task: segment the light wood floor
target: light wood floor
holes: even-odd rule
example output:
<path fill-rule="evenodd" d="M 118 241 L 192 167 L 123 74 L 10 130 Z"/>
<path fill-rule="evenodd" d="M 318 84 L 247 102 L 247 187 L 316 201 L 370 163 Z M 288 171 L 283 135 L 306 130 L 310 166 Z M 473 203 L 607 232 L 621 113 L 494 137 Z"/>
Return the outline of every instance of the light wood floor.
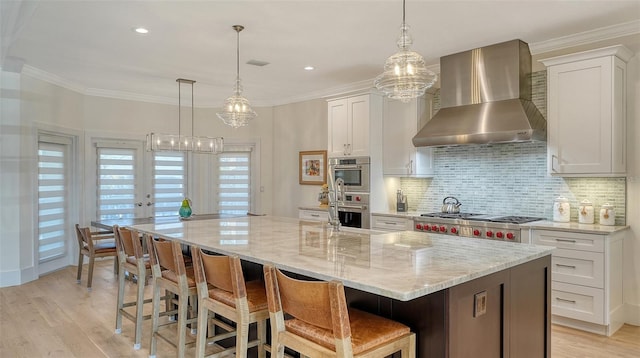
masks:
<path fill-rule="evenodd" d="M 94 275 L 92 292 L 86 289 L 86 264 L 84 270 L 82 284 L 77 284 L 75 278 L 76 267 L 69 267 L 42 277 L 35 281 L 19 286 L 0 289 L 0 357 L 148 357 L 150 321 L 145 321 L 142 349 L 133 351 L 133 322 L 124 319 L 122 334 L 114 334 L 117 281 L 113 273 L 112 260 L 97 261 Z M 552 358 L 601 357 L 640 357 L 640 327 L 626 325 L 610 338 L 558 326 L 552 326 Z M 175 356 L 174 348 L 159 340 L 157 357 Z M 134 285 L 127 281 L 129 298 L 134 291 Z M 193 356 L 192 348 L 186 354 Z"/>

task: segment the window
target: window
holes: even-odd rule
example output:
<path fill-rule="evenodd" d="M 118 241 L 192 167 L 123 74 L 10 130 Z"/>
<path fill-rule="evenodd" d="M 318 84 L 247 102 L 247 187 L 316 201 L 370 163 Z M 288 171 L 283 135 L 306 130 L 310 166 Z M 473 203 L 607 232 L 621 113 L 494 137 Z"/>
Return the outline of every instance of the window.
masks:
<path fill-rule="evenodd" d="M 68 247 L 68 239 L 71 235 L 70 231 L 68 202 L 69 182 L 71 174 L 70 161 L 70 150 L 72 143 L 71 138 L 44 135 L 40 134 L 38 144 L 38 259 L 40 263 L 64 257 L 67 253 Z"/>
<path fill-rule="evenodd" d="M 216 186 L 218 210 L 219 213 L 234 214 L 245 214 L 250 211 L 251 205 L 251 181 L 250 162 L 251 152 L 225 152 L 217 155 L 217 172 L 214 176 Z"/>

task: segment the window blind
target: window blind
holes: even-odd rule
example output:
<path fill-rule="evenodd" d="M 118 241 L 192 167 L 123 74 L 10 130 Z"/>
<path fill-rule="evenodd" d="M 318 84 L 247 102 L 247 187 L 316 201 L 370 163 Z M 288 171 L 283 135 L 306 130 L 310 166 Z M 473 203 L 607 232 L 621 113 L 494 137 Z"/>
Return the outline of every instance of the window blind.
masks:
<path fill-rule="evenodd" d="M 154 172 L 153 176 L 154 180 L 153 184 L 154 202 L 154 216 L 176 216 L 186 193 L 185 183 L 186 173 L 185 157 L 184 153 L 178 152 L 155 152 L 153 166 Z"/>
<path fill-rule="evenodd" d="M 97 176 L 98 180 L 97 191 L 97 219 L 102 220 L 128 218 L 133 218 L 135 214 L 135 158 L 136 150 L 127 148 L 117 148 L 97 147 Z"/>
<path fill-rule="evenodd" d="M 245 214 L 250 211 L 251 178 L 250 167 L 250 160 L 251 152 L 225 152 L 218 155 L 217 190 L 217 196 L 218 210 L 221 213 L 234 214 Z"/>
<path fill-rule="evenodd" d="M 67 201 L 69 187 L 68 148 L 71 143 L 69 139 L 68 143 L 55 143 L 39 141 L 38 146 L 38 258 L 40 263 L 66 255 L 69 223 Z"/>

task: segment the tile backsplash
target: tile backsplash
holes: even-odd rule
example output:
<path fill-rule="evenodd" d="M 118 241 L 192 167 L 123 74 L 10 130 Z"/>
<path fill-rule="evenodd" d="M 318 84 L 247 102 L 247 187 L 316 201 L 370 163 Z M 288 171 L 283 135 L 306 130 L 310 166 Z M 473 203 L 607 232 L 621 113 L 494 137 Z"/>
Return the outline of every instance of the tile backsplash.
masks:
<path fill-rule="evenodd" d="M 559 196 L 567 197 L 571 205 L 571 221 L 578 221 L 578 210 L 580 201 L 588 198 L 594 205 L 597 223 L 600 206 L 606 202 L 614 205 L 616 213 L 616 225 L 625 225 L 626 197 L 626 178 L 572 178 L 552 177 L 547 172 L 547 142 L 527 142 L 503 144 L 480 145 L 434 148 L 435 177 L 428 179 L 400 178 L 400 186 L 408 197 L 409 210 L 421 212 L 439 211 L 445 197 L 454 196 L 462 203 L 461 211 L 486 214 L 534 216 L 552 219 L 553 215 L 552 210 L 554 199 Z M 546 71 L 541 71 L 532 74 L 533 91 L 532 100 L 546 118 Z"/>

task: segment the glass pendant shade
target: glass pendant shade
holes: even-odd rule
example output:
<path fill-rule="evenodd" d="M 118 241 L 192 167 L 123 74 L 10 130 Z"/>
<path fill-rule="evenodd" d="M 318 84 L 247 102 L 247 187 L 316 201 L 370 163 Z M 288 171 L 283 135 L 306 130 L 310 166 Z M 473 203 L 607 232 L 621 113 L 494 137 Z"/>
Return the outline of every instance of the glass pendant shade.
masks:
<path fill-rule="evenodd" d="M 239 77 L 236 81 L 236 86 L 234 90 L 234 94 L 225 100 L 222 111 L 217 113 L 217 116 L 226 124 L 234 128 L 248 125 L 251 120 L 257 117 L 257 113 L 253 109 L 251 105 L 247 99 L 241 96 L 242 89 Z"/>
<path fill-rule="evenodd" d="M 412 39 L 409 33 L 409 26 L 404 23 L 404 2 L 403 4 L 403 23 L 401 27 L 401 33 L 397 42 L 399 51 L 391 56 L 385 61 L 384 72 L 375 79 L 374 84 L 377 89 L 390 98 L 408 102 L 412 99 L 423 95 L 427 89 L 431 87 L 437 80 L 437 75 L 432 71 L 426 68 L 424 58 L 419 54 L 410 50 Z"/>
<path fill-rule="evenodd" d="M 234 88 L 234 94 L 226 99 L 223 105 L 222 111 L 217 113 L 217 116 L 226 124 L 234 128 L 236 128 L 248 125 L 251 120 L 257 117 L 257 113 L 253 109 L 248 100 L 242 96 L 242 87 L 239 72 L 239 33 L 245 28 L 241 25 L 234 25 L 233 28 L 237 33 L 237 71 L 236 82 Z"/>

